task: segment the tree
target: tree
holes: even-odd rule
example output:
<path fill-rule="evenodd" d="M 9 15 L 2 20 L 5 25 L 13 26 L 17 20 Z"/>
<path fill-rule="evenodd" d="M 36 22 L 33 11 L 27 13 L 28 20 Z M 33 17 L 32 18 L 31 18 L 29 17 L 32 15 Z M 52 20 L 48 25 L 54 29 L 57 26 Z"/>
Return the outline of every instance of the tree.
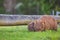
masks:
<path fill-rule="evenodd" d="M 10 13 L 15 14 L 15 10 L 16 0 L 4 0 L 4 7 L 7 13 Z"/>
<path fill-rule="evenodd" d="M 60 0 L 4 0 L 4 7 L 7 13 L 15 14 L 19 14 L 17 13 L 16 12 L 15 6 L 17 1 L 17 5 L 18 3 L 22 3 L 22 4 L 18 9 L 20 15 L 20 13 L 25 14 L 29 14 L 33 15 L 34 13 L 35 15 L 39 14 L 37 15 L 42 14 L 50 14 L 51 10 L 60 10 Z M 1 2 L 0 1 L 1 4 L 0 5 L 3 3 Z M 1 7 L 0 10 L 2 9 Z M 3 0 L 0 0 L 1 1 Z"/>

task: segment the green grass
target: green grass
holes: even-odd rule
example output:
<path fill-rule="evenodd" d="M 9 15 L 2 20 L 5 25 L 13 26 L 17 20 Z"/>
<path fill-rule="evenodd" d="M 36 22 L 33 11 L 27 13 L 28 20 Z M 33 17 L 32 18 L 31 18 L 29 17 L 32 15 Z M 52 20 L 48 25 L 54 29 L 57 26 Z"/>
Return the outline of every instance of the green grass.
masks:
<path fill-rule="evenodd" d="M 27 28 L 27 25 L 22 25 L 24 26 L 0 26 L 0 40 L 60 40 L 60 28 L 58 28 L 58 31 L 52 31 L 50 30 L 42 32 L 29 32 Z"/>

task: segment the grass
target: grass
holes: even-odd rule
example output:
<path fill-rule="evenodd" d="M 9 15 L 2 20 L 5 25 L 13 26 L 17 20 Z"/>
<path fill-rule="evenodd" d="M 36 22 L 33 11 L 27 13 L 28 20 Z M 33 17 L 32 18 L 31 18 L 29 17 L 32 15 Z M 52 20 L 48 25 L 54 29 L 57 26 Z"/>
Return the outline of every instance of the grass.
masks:
<path fill-rule="evenodd" d="M 27 28 L 27 25 L 22 25 L 20 26 L 0 26 L 0 40 L 60 40 L 60 28 L 58 28 L 58 31 L 54 31 L 50 30 L 42 32 L 29 32 Z"/>

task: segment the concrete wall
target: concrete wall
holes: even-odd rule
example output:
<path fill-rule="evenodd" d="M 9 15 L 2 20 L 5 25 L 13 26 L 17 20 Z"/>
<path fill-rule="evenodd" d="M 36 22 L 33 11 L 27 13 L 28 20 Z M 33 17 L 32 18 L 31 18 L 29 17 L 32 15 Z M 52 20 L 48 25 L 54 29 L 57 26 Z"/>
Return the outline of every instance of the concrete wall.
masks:
<path fill-rule="evenodd" d="M 28 24 L 28 23 L 41 17 L 43 15 L 8 15 L 0 14 L 0 25 L 17 25 L 24 24 Z M 60 22 L 59 19 L 60 21 L 60 16 L 53 16 L 54 18 Z M 51 16 L 52 16 L 52 15 L 51 14 Z"/>

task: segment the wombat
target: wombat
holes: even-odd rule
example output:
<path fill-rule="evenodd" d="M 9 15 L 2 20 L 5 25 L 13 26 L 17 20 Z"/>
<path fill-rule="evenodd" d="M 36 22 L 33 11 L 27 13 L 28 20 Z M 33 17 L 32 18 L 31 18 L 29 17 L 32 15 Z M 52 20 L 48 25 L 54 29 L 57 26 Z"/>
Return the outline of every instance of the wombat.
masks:
<path fill-rule="evenodd" d="M 52 17 L 48 15 L 45 15 L 40 18 L 36 20 L 35 20 L 28 24 L 28 30 L 31 31 L 42 31 L 49 30 L 53 30 L 57 31 L 57 21 Z"/>

